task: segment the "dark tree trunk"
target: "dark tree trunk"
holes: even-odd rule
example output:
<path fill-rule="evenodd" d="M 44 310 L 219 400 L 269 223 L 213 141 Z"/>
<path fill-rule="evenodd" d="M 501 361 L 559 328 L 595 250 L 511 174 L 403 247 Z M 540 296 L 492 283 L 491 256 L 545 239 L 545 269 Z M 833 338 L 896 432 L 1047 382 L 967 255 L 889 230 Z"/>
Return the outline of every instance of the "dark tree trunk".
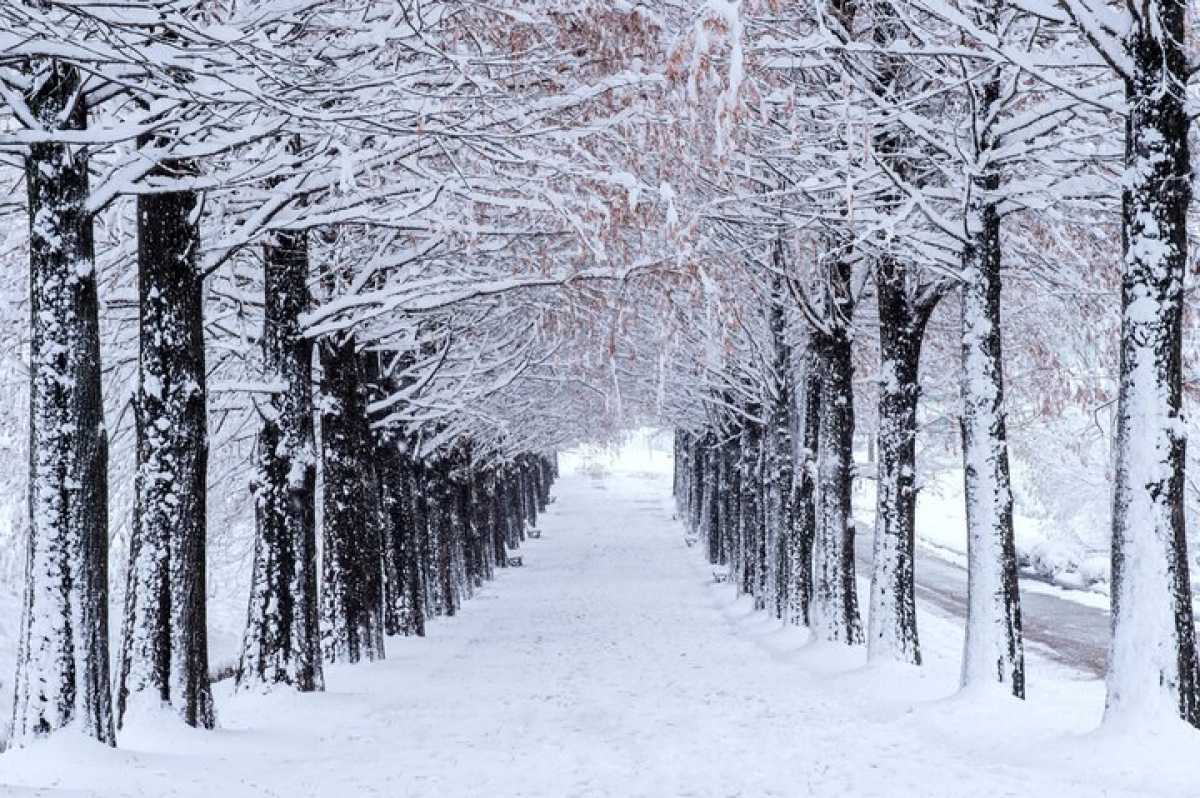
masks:
<path fill-rule="evenodd" d="M 29 518 L 26 570 L 15 679 L 12 743 L 17 746 L 76 722 L 86 735 L 113 746 L 115 740 L 109 684 L 107 553 L 107 440 L 103 414 L 92 220 L 85 207 L 89 191 L 87 148 L 55 144 L 32 144 L 25 165 L 30 231 L 30 391 Z M 75 68 L 52 61 L 36 74 L 37 87 L 27 99 L 31 113 L 49 129 L 83 130 L 87 128 L 87 109 L 77 100 L 81 77 Z"/>
<path fill-rule="evenodd" d="M 782 278 L 776 276 L 773 281 L 769 319 L 771 328 L 773 389 L 766 415 L 767 427 L 764 440 L 765 538 L 765 555 L 767 562 L 765 598 L 769 609 L 778 619 L 786 616 L 788 558 L 786 553 L 788 534 L 791 523 L 791 495 L 794 476 L 794 454 L 791 430 L 794 381 L 791 372 L 792 353 L 788 338 L 788 327 Z M 777 265 L 782 272 L 782 245 L 776 249 Z"/>
<path fill-rule="evenodd" d="M 142 701 L 172 704 L 187 724 L 211 729 L 215 724 L 207 660 L 205 554 L 208 451 L 202 281 L 196 262 L 199 245 L 198 195 L 191 191 L 140 195 L 137 200 L 140 325 L 139 388 L 136 404 L 137 442 L 136 500 L 132 525 L 118 704 L 118 724 L 123 723 L 129 710 Z M 159 168 L 161 176 L 184 177 L 196 174 L 193 164 L 174 162 Z"/>
<path fill-rule="evenodd" d="M 674 433 L 673 478 L 673 496 L 675 500 L 676 512 L 678 516 L 682 512 L 686 501 L 686 475 L 688 471 L 686 440 L 686 432 L 680 429 L 675 429 Z"/>
<path fill-rule="evenodd" d="M 1190 73 L 1185 47 L 1188 5 L 1183 3 L 1150 4 L 1145 15 L 1133 15 L 1125 42 L 1130 71 L 1126 79 L 1127 118 L 1122 218 L 1123 258 L 1121 351 L 1112 542 L 1112 631 L 1107 678 L 1106 721 L 1124 716 L 1175 713 L 1194 725 L 1200 725 L 1200 702 L 1197 695 L 1197 660 L 1185 528 L 1185 493 L 1186 435 L 1181 392 L 1181 335 L 1188 250 L 1187 214 L 1192 192 L 1187 85 Z"/>
<path fill-rule="evenodd" d="M 323 375 L 321 417 L 323 485 L 322 641 L 326 661 L 351 662 L 380 659 L 384 656 L 383 640 L 382 539 L 377 480 L 372 459 L 374 448 L 368 421 L 362 363 L 352 338 L 342 342 L 324 341 L 320 348 Z"/>
<path fill-rule="evenodd" d="M 468 599 L 473 596 L 475 587 L 480 583 L 479 576 L 480 568 L 475 558 L 477 550 L 472 523 L 469 456 L 461 449 L 455 452 L 454 459 L 455 466 L 452 473 L 452 511 L 451 518 L 454 546 L 455 580 L 459 596 Z"/>
<path fill-rule="evenodd" d="M 522 494 L 520 483 L 520 471 L 517 464 L 513 463 L 506 467 L 507 474 L 506 485 L 508 497 L 507 503 L 509 516 L 509 548 L 515 549 L 520 547 L 520 543 L 525 540 Z"/>
<path fill-rule="evenodd" d="M 820 362 L 815 352 L 810 352 L 806 356 L 799 386 L 795 416 L 794 444 L 797 448 L 788 543 L 788 620 L 795 625 L 808 625 L 810 621 L 810 608 L 813 588 L 812 559 L 813 542 L 816 531 L 816 457 L 819 439 L 821 385 Z"/>
<path fill-rule="evenodd" d="M 429 476 L 429 469 L 425 461 L 414 457 L 410 463 L 410 468 L 408 498 L 413 527 L 413 538 L 417 554 L 417 576 L 419 583 L 419 594 L 423 630 L 424 621 L 434 614 L 433 593 L 433 569 L 432 564 L 433 538 L 430 531 L 430 503 L 428 494 Z"/>
<path fill-rule="evenodd" d="M 739 468 L 739 548 L 741 555 L 739 587 L 741 593 L 754 595 L 758 582 L 760 519 L 761 478 L 759 473 L 761 436 L 761 430 L 757 422 L 747 420 L 744 424 L 741 435 L 741 452 Z M 751 412 L 758 412 L 756 407 Z"/>
<path fill-rule="evenodd" d="M 854 548 L 854 523 L 851 506 L 854 465 L 853 457 L 854 413 L 852 345 L 850 325 L 853 307 L 850 295 L 850 266 L 840 259 L 830 267 L 825 305 L 828 310 L 828 328 L 814 336 L 823 374 L 820 403 L 817 466 L 817 522 L 813 550 L 813 600 L 810 610 L 812 630 L 822 640 L 855 644 L 864 642 L 857 601 Z"/>
<path fill-rule="evenodd" d="M 538 493 L 536 471 L 530 456 L 524 456 L 522 462 L 523 488 L 525 492 L 524 499 L 526 518 L 531 528 L 536 528 L 538 520 Z"/>
<path fill-rule="evenodd" d="M 919 395 L 918 369 L 925 326 L 936 299 L 918 305 L 907 294 L 905 268 L 888 256 L 878 261 L 876 278 L 880 343 L 880 383 L 876 511 L 870 609 L 868 617 L 868 657 L 885 658 L 915 664 L 921 663 L 917 629 L 914 574 L 915 514 L 917 493 L 916 468 L 917 411 Z"/>
<path fill-rule="evenodd" d="M 377 450 L 377 466 L 380 470 L 380 479 L 385 517 L 385 630 L 389 635 L 424 636 L 423 593 L 420 571 L 420 544 L 416 519 L 413 512 L 412 481 L 412 467 L 409 458 L 400 450 L 398 442 L 388 441 Z"/>
<path fill-rule="evenodd" d="M 430 583 L 433 614 L 452 616 L 457 612 L 457 593 L 453 570 L 453 526 L 451 517 L 453 510 L 454 497 L 450 479 L 450 466 L 445 455 L 438 455 L 427 465 L 425 494 L 428 498 L 428 524 L 430 539 Z"/>
<path fill-rule="evenodd" d="M 509 537 L 509 515 L 506 499 L 506 478 L 502 467 L 492 468 L 490 498 L 492 506 L 490 510 L 492 529 L 494 540 L 493 547 L 496 566 L 504 568 L 508 567 L 507 541 Z"/>
<path fill-rule="evenodd" d="M 719 508 L 721 491 L 720 474 L 721 451 L 716 433 L 709 431 L 704 438 L 705 451 L 703 485 L 703 501 L 701 531 L 706 547 L 707 558 L 710 564 L 718 564 L 720 560 L 720 513 Z"/>
<path fill-rule="evenodd" d="M 740 448 L 741 435 L 739 428 L 733 427 L 726 432 L 724 448 L 725 480 L 723 503 L 724 508 L 722 533 L 725 540 L 726 555 L 729 566 L 730 574 L 736 578 L 741 572 L 742 551 L 740 530 L 741 496 Z"/>
<path fill-rule="evenodd" d="M 490 580 L 494 577 L 494 569 L 497 557 L 495 547 L 497 542 L 493 518 L 494 503 L 493 486 L 493 476 L 490 469 L 477 467 L 472 475 L 471 492 L 471 502 L 472 524 L 477 550 L 476 556 L 479 564 L 481 579 Z"/>
<path fill-rule="evenodd" d="M 316 469 L 311 342 L 304 336 L 299 317 L 310 307 L 308 241 L 303 231 L 277 233 L 273 241 L 264 247 L 264 314 L 263 349 L 265 378 L 276 385 L 262 422 L 257 446 L 258 470 L 255 487 L 256 537 L 250 601 L 237 678 L 239 688 L 260 684 L 288 684 L 303 692 L 324 689 L 320 640 L 315 513 Z"/>
<path fill-rule="evenodd" d="M 691 446 L 688 460 L 689 464 L 687 504 L 688 510 L 687 522 L 689 530 L 695 535 L 702 535 L 705 480 L 705 474 L 707 454 L 703 436 L 693 433 L 690 437 Z"/>

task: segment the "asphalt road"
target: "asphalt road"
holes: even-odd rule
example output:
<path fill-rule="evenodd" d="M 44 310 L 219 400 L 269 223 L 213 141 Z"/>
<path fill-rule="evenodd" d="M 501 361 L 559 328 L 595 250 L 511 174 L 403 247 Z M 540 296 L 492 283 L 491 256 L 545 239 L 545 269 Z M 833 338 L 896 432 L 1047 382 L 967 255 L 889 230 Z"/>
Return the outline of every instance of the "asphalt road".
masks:
<path fill-rule="evenodd" d="M 1039 580 L 1021 577 L 1021 605 L 1023 630 L 1026 646 L 1038 645 L 1047 657 L 1100 677 L 1104 676 L 1109 632 L 1109 613 L 1105 610 L 1082 604 L 1045 592 L 1023 589 Z M 967 573 L 964 568 L 918 548 L 916 567 L 916 593 L 918 601 L 928 604 L 953 617 L 965 619 L 966 607 Z M 860 575 L 869 578 L 873 548 L 871 533 L 869 529 L 856 537 L 856 560 Z"/>

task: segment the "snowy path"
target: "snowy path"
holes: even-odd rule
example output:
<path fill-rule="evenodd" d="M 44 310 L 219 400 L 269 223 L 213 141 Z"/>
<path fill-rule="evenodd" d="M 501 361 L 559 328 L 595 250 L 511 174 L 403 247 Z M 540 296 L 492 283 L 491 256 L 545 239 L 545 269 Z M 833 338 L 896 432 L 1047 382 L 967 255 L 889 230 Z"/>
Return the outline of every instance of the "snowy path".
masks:
<path fill-rule="evenodd" d="M 861 650 L 808 645 L 801 630 L 782 629 L 733 598 L 727 585 L 715 586 L 697 550 L 688 550 L 668 508 L 669 476 L 644 472 L 601 479 L 565 476 L 556 490 L 558 500 L 543 520 L 544 539 L 525 544 L 525 568 L 506 573 L 465 606 L 462 616 L 434 623 L 426 640 L 391 640 L 388 661 L 331 670 L 326 695 L 230 696 L 225 685 L 218 696 L 222 730 L 212 733 L 179 730 L 173 723 L 125 735 L 117 752 L 63 735 L 27 750 L 0 755 L 0 795 L 259 796 L 583 797 L 772 796 L 858 797 L 1188 795 L 1200 781 L 1200 766 L 1186 749 L 1197 739 L 1174 731 L 1154 739 L 1088 732 L 1099 718 L 1101 688 L 1034 656 L 1028 704 L 989 695 L 952 698 L 961 634 L 957 625 L 924 611 L 920 620 L 928 661 L 926 668 L 863 669 Z M 47 794 L 12 787 L 58 787 Z"/>
<path fill-rule="evenodd" d="M 1061 663 L 1099 677 L 1105 674 L 1110 617 L 1106 610 L 1084 604 L 1039 589 L 1044 583 L 1038 580 L 1022 577 L 1020 581 L 1023 631 L 1027 647 L 1037 646 L 1042 653 Z M 965 619 L 967 574 L 964 567 L 918 548 L 916 567 L 916 589 L 918 600 L 937 607 L 949 616 L 960 620 Z M 856 536 L 856 559 L 859 576 L 870 578 L 873 542 L 869 528 Z"/>

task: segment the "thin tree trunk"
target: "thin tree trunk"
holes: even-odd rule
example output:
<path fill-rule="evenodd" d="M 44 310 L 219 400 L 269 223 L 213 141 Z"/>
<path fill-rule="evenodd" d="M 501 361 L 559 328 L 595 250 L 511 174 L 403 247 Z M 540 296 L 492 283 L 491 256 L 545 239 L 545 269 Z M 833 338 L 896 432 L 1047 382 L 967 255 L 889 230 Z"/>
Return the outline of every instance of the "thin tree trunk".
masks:
<path fill-rule="evenodd" d="M 740 529 L 741 499 L 740 445 L 741 433 L 734 427 L 726 431 L 726 442 L 724 447 L 725 467 L 725 485 L 723 534 L 730 575 L 736 581 L 741 572 L 742 554 Z"/>
<path fill-rule="evenodd" d="M 721 458 L 716 435 L 711 431 L 705 434 L 705 447 L 703 487 L 702 491 L 701 536 L 705 544 L 707 558 L 710 564 L 717 564 L 720 559 L 719 510 L 719 465 Z"/>
<path fill-rule="evenodd" d="M 741 433 L 739 473 L 739 508 L 738 547 L 740 554 L 738 580 L 739 592 L 752 595 L 757 581 L 757 537 L 758 533 L 760 486 L 761 482 L 758 472 L 758 453 L 761 436 L 757 423 L 746 420 Z"/>
<path fill-rule="evenodd" d="M 25 161 L 30 231 L 30 391 L 29 522 L 25 582 L 18 646 L 11 743 L 17 746 L 76 722 L 82 733 L 113 746 L 115 739 L 109 685 L 107 550 L 107 439 L 103 416 L 92 220 L 85 208 L 89 190 L 87 148 L 55 144 L 33 144 Z M 87 110 L 79 101 L 80 74 L 74 67 L 52 61 L 35 76 L 36 87 L 27 99 L 30 110 L 48 129 L 82 130 L 87 128 Z"/>

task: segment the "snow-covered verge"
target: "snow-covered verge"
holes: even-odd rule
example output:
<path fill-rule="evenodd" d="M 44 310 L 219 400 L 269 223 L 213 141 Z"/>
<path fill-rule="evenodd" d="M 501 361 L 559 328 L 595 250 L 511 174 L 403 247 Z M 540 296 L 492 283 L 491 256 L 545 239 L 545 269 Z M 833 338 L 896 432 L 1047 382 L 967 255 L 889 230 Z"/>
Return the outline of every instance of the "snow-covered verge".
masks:
<path fill-rule="evenodd" d="M 14 692 L 13 678 L 15 674 L 16 660 L 16 645 L 20 614 L 19 596 L 10 586 L 0 583 L 0 751 L 4 747 L 9 730 Z"/>
<path fill-rule="evenodd" d="M 1014 533 L 1019 565 L 1023 576 L 1032 577 L 1067 590 L 1107 594 L 1109 570 L 1107 519 L 1096 518 L 1084 509 L 1068 518 L 1058 517 L 1045 510 L 1029 489 L 1021 490 L 1035 478 L 1018 464 L 1014 468 L 1016 503 L 1014 514 Z M 917 543 L 936 556 L 965 565 L 967 544 L 962 469 L 949 468 L 928 476 L 918 496 L 916 526 Z M 871 479 L 858 479 L 855 487 L 854 508 L 858 524 L 873 525 L 875 509 L 875 482 Z M 859 475 L 873 474 L 874 464 L 859 460 Z M 1077 596 L 1082 601 L 1093 603 L 1085 596 Z"/>
<path fill-rule="evenodd" d="M 990 694 L 956 695 L 962 622 L 920 607 L 924 667 L 865 667 L 863 650 L 810 644 L 804 630 L 784 629 L 716 583 L 698 547 L 688 548 L 670 503 L 669 456 L 636 442 L 621 453 L 579 452 L 564 457 L 555 502 L 542 520 L 543 537 L 523 547 L 524 567 L 504 572 L 455 618 L 432 623 L 426 640 L 390 640 L 387 661 L 329 669 L 326 694 L 230 695 L 228 682 L 218 686 L 219 731 L 181 730 L 173 720 L 145 719 L 113 752 L 68 734 L 0 757 L 0 795 L 199 796 L 510 796 L 812 796 L 816 798 L 1005 796 L 1073 798 L 1193 795 L 1200 780 L 1200 760 L 1193 756 L 1200 735 L 1173 722 L 1160 729 L 1097 730 L 1103 702 L 1103 685 L 1030 653 L 1028 702 Z"/>

